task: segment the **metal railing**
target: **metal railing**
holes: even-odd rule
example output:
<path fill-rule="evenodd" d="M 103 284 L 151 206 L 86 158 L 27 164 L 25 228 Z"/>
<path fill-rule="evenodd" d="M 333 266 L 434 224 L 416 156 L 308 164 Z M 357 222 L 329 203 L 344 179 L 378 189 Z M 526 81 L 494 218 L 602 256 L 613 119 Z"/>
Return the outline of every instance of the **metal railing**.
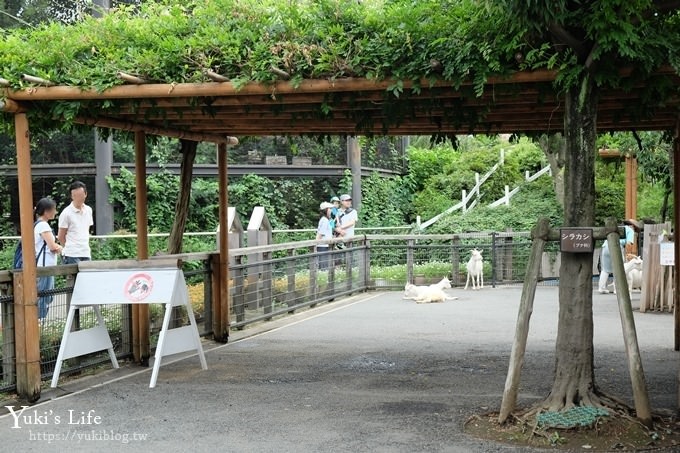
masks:
<path fill-rule="evenodd" d="M 528 232 L 492 232 L 449 235 L 361 235 L 348 240 L 336 239 L 329 241 L 302 241 L 229 250 L 229 296 L 231 301 L 230 328 L 243 329 L 249 324 L 262 322 L 353 293 L 376 289 L 403 289 L 405 283 L 430 284 L 447 276 L 455 287 L 465 285 L 466 265 L 472 248 L 480 249 L 484 258 L 484 277 L 486 286 L 494 286 L 523 282 L 532 242 Z M 44 380 L 50 378 L 60 344 L 77 265 L 42 268 L 39 272 L 56 276 L 56 288 L 49 293 L 54 297 L 47 316 L 40 324 L 41 368 Z M 212 335 L 212 287 L 214 252 L 184 253 L 172 257 L 182 260 L 190 298 L 201 335 Z M 4 271 L 0 273 L 1 364 L 0 391 L 12 390 L 15 384 L 14 367 L 15 340 L 12 287 L 12 272 Z M 110 305 L 103 308 L 103 313 L 119 359 L 131 356 L 131 305 Z M 66 361 L 62 373 L 71 374 L 108 362 L 108 356 L 104 353 Z M 150 320 L 151 344 L 155 345 L 160 328 L 163 308 L 159 305 L 150 305 Z M 90 327 L 95 321 L 90 309 L 81 309 L 77 321 L 81 327 Z M 173 326 L 185 325 L 188 321 L 185 312 L 176 310 Z M 546 261 L 550 262 L 558 254 L 557 250 L 547 250 Z M 322 251 L 318 245 L 330 245 L 329 251 Z"/>

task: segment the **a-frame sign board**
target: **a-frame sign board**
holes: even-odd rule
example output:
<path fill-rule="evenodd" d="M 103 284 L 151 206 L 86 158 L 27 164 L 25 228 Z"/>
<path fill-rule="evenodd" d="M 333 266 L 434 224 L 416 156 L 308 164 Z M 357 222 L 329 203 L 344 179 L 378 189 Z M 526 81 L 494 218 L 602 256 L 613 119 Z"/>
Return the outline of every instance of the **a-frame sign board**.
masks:
<path fill-rule="evenodd" d="M 183 272 L 176 267 L 170 268 L 151 268 L 96 270 L 80 270 L 77 276 L 63 336 L 52 379 L 51 386 L 56 388 L 63 360 L 90 353 L 107 350 L 114 368 L 119 368 L 108 332 L 99 307 L 108 304 L 163 304 L 165 308 L 164 317 L 156 349 L 150 387 L 155 388 L 162 357 L 186 351 L 197 351 L 203 369 L 207 369 L 206 363 L 194 315 L 190 303 Z M 92 307 L 97 320 L 97 326 L 90 328 L 71 332 L 76 309 L 88 306 Z M 177 328 L 169 328 L 172 307 L 185 306 L 190 324 Z"/>

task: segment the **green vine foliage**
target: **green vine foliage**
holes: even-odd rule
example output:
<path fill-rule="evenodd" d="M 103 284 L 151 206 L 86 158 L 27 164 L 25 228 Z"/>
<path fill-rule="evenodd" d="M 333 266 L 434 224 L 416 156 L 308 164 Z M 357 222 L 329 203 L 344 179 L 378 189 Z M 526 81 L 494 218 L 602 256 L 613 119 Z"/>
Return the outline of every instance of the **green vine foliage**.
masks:
<path fill-rule="evenodd" d="M 519 70 L 550 68 L 559 70 L 559 82 L 563 87 L 575 84 L 581 71 L 592 70 L 599 86 L 620 84 L 619 67 L 634 68 L 635 74 L 645 78 L 661 66 L 670 64 L 680 69 L 680 16 L 676 10 L 658 10 L 653 0 L 626 0 L 587 2 L 530 0 L 483 1 L 479 0 L 190 0 L 161 0 L 132 5 L 120 4 L 101 19 L 87 16 L 69 25 L 52 22 L 28 29 L 0 30 L 0 76 L 10 81 L 13 88 L 26 88 L 19 75 L 25 73 L 51 80 L 57 84 L 104 89 L 124 83 L 117 76 L 118 71 L 134 74 L 155 83 L 207 82 L 204 72 L 207 68 L 230 78 L 239 88 L 249 82 L 272 83 L 278 79 L 272 67 L 289 73 L 294 84 L 306 79 L 330 79 L 352 77 L 394 81 L 387 89 L 386 100 L 407 98 L 410 92 L 419 92 L 422 81 L 449 80 L 457 88 L 471 82 L 464 94 L 472 97 L 481 95 L 489 75 L 507 75 Z M 116 101 L 82 103 L 76 102 L 54 102 L 34 112 L 33 125 L 57 126 L 78 116 L 117 110 Z M 555 45 L 554 23 L 566 30 L 577 30 L 582 43 L 593 51 L 584 56 L 566 44 Z M 667 79 L 649 84 L 649 99 L 652 104 L 667 95 L 671 88 Z M 408 108 L 385 108 L 393 123 L 408 117 Z M 320 115 L 332 115 L 333 97 L 320 107 Z M 12 127 L 7 115 L 2 115 L 4 127 Z M 405 89 L 405 81 L 415 81 L 413 88 Z"/>
<path fill-rule="evenodd" d="M 372 79 L 395 79 L 388 92 L 395 98 L 405 96 L 403 80 L 442 79 L 452 80 L 457 86 L 471 80 L 478 95 L 490 74 L 506 74 L 519 68 L 512 56 L 522 35 L 501 25 L 507 17 L 492 15 L 479 1 L 429 0 L 301 0 L 284 2 L 276 0 L 195 0 L 144 2 L 137 7 L 121 5 L 102 18 L 87 17 L 70 25 L 47 23 L 35 28 L 3 31 L 0 41 L 0 68 L 14 88 L 26 88 L 19 76 L 24 73 L 48 79 L 58 84 L 93 88 L 101 90 L 123 83 L 117 76 L 118 71 L 134 74 L 153 82 L 175 83 L 208 81 L 203 72 L 208 68 L 227 77 L 239 86 L 252 82 L 272 83 L 278 79 L 272 67 L 288 72 L 295 84 L 307 79 L 358 77 Z M 115 101 L 90 103 L 62 102 L 52 104 L 34 118 L 42 125 L 58 125 L 56 118 L 69 120 L 78 115 L 116 109 Z M 333 109 L 330 100 L 325 110 Z"/>

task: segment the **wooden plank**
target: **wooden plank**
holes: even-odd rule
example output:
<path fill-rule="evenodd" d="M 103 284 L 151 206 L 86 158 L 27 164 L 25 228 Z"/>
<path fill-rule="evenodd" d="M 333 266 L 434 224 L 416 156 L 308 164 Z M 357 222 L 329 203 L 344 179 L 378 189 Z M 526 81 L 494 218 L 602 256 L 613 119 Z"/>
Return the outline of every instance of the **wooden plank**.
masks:
<path fill-rule="evenodd" d="M 514 339 L 512 347 L 507 377 L 498 419 L 500 423 L 504 423 L 515 408 L 519 386 L 520 378 L 529 330 L 529 324 L 533 308 L 533 304 L 540 271 L 542 256 L 550 228 L 548 219 L 541 218 L 532 233 L 533 241 L 522 292 Z"/>
<path fill-rule="evenodd" d="M 615 231 L 608 235 L 607 239 L 610 252 L 615 285 L 624 338 L 624 342 L 628 361 L 629 372 L 631 379 L 636 415 L 639 421 L 646 426 L 651 428 L 652 424 L 651 410 L 639 348 L 629 290 L 624 268 L 623 258 L 620 246 L 620 235 Z M 616 228 L 616 219 L 609 218 L 606 223 L 607 227 Z"/>

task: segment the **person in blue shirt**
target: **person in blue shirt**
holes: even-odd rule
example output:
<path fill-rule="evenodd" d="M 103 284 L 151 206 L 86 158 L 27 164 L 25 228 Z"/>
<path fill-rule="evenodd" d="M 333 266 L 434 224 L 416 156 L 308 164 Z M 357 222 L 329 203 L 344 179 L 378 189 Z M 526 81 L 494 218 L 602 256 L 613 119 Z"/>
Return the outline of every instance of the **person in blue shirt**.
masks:
<path fill-rule="evenodd" d="M 602 247 L 600 264 L 601 270 L 598 285 L 598 293 L 605 294 L 609 293 L 607 286 L 610 274 L 613 274 L 613 268 L 611 260 L 611 255 L 608 246 L 608 242 L 606 239 Z M 635 231 L 629 225 L 624 226 L 625 232 L 625 237 L 620 239 L 620 245 L 623 255 L 623 248 L 628 243 L 634 243 L 634 237 Z"/>
<path fill-rule="evenodd" d="M 341 213 L 340 206 L 340 200 L 338 196 L 333 196 L 330 201 L 332 205 L 331 212 L 331 227 L 334 236 L 338 236 L 335 230 L 338 223 L 339 217 Z"/>

